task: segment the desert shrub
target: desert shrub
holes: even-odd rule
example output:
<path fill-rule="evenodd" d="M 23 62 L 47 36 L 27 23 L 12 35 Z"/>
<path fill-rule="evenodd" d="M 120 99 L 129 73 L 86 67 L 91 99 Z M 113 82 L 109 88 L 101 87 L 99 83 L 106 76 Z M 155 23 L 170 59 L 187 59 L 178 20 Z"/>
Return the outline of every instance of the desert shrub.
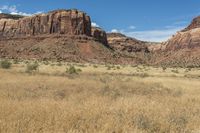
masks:
<path fill-rule="evenodd" d="M 145 78 L 151 76 L 147 73 L 136 73 L 132 74 L 132 76 L 141 77 L 141 78 Z"/>
<path fill-rule="evenodd" d="M 117 99 L 117 98 L 122 96 L 122 94 L 119 89 L 115 88 L 112 87 L 107 84 L 105 84 L 105 86 L 99 90 L 99 94 L 102 96 L 106 96 L 112 98 L 113 99 Z"/>
<path fill-rule="evenodd" d="M 63 63 L 59 62 L 58 61 L 57 66 L 62 66 L 62 64 Z"/>
<path fill-rule="evenodd" d="M 186 72 L 190 72 L 192 69 L 193 68 L 188 68 L 184 71 Z"/>
<path fill-rule="evenodd" d="M 54 95 L 55 100 L 63 100 L 65 98 L 66 94 L 65 95 L 65 90 L 57 90 Z"/>
<path fill-rule="evenodd" d="M 94 68 L 98 68 L 98 66 L 97 65 L 93 65 Z"/>
<path fill-rule="evenodd" d="M 149 77 L 149 74 L 147 73 L 143 73 L 139 75 L 141 76 L 139 77 L 144 78 Z"/>
<path fill-rule="evenodd" d="M 114 65 L 105 65 L 106 68 L 107 66 L 107 70 L 116 70 L 116 66 Z"/>
<path fill-rule="evenodd" d="M 36 62 L 32 63 L 31 65 L 31 63 L 27 64 L 26 68 L 26 72 L 30 72 L 38 70 L 39 64 Z"/>
<path fill-rule="evenodd" d="M 45 65 L 49 65 L 49 62 L 48 61 L 44 61 L 43 64 Z"/>
<path fill-rule="evenodd" d="M 12 63 L 7 60 L 4 60 L 0 62 L 0 67 L 4 69 L 8 69 L 11 68 Z"/>
<path fill-rule="evenodd" d="M 118 69 L 120 69 L 120 66 L 115 67 Z"/>
<path fill-rule="evenodd" d="M 113 68 L 111 66 L 107 66 L 107 70 L 111 70 Z"/>
<path fill-rule="evenodd" d="M 167 68 L 168 67 L 162 66 L 162 69 L 164 72 Z"/>
<path fill-rule="evenodd" d="M 171 128 L 176 131 L 181 133 L 186 132 L 186 128 L 188 123 L 188 119 L 187 116 L 186 116 L 182 114 L 177 114 L 173 112 L 173 113 L 170 114 L 168 120 L 168 121 L 171 125 Z"/>
<path fill-rule="evenodd" d="M 84 64 L 76 64 L 76 66 L 81 67 L 86 67 L 86 65 Z"/>
<path fill-rule="evenodd" d="M 179 71 L 177 70 L 170 70 L 174 73 L 179 73 Z"/>
<path fill-rule="evenodd" d="M 134 120 L 135 123 L 138 129 L 146 131 L 150 133 L 155 133 L 160 132 L 160 126 L 162 126 L 158 123 L 150 119 L 146 116 L 144 114 L 140 114 L 136 116 Z"/>
<path fill-rule="evenodd" d="M 66 68 L 66 73 L 71 74 L 79 74 L 79 72 L 83 71 L 80 69 L 75 68 L 74 66 L 71 66 Z"/>
<path fill-rule="evenodd" d="M 55 66 L 55 64 L 53 63 L 49 66 Z"/>
<path fill-rule="evenodd" d="M 13 60 L 13 64 L 19 64 L 19 60 L 15 59 Z"/>
<path fill-rule="evenodd" d="M 25 64 L 29 64 L 29 61 L 24 61 Z"/>

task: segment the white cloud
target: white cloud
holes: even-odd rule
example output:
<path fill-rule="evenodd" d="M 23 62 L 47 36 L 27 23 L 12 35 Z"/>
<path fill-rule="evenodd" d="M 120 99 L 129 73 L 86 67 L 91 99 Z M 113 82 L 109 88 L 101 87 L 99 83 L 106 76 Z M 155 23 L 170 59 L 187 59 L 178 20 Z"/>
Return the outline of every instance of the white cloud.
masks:
<path fill-rule="evenodd" d="M 31 14 L 30 14 L 22 12 L 12 12 L 9 14 L 16 15 L 29 16 L 33 15 Z"/>
<path fill-rule="evenodd" d="M 126 35 L 127 36 L 135 38 L 141 40 L 146 41 L 157 42 L 161 42 L 166 41 L 172 37 L 172 35 L 176 34 L 176 32 L 181 30 L 185 27 L 179 26 L 175 27 L 172 27 L 160 29 L 155 30 L 151 30 L 137 31 L 131 31 L 121 30 L 113 29 L 111 32 L 117 33 L 115 32 L 119 33 L 119 32 Z"/>
<path fill-rule="evenodd" d="M 42 14 L 44 12 L 42 11 L 36 11 L 38 12 L 34 13 L 35 15 L 38 14 Z"/>
<path fill-rule="evenodd" d="M 166 29 L 167 28 L 162 29 L 152 30 L 142 31 L 138 31 L 126 32 L 126 31 L 122 33 L 128 36 L 132 37 L 145 41 L 160 42 L 166 41 L 172 37 L 172 35 L 176 34 L 177 31 L 179 31 L 185 27 L 172 27 L 174 28 L 170 28 Z"/>
<path fill-rule="evenodd" d="M 120 31 L 116 29 L 112 29 L 111 32 L 112 33 L 119 33 Z"/>
<path fill-rule="evenodd" d="M 93 22 L 92 21 L 92 25 L 91 23 L 92 27 L 100 27 L 97 23 Z"/>
<path fill-rule="evenodd" d="M 132 25 L 128 27 L 130 28 L 128 29 L 134 30 L 132 29 L 136 29 L 136 27 Z"/>
<path fill-rule="evenodd" d="M 0 10 L 11 12 L 18 12 L 18 11 L 15 5 L 10 6 L 6 5 L 4 5 L 0 7 Z"/>
<path fill-rule="evenodd" d="M 4 5 L 0 7 L 0 13 L 5 12 L 7 12 L 14 15 L 30 16 L 36 14 L 43 13 L 41 11 L 31 14 L 32 13 L 27 13 L 19 11 L 18 10 L 16 5 L 7 6 L 9 5 Z"/>

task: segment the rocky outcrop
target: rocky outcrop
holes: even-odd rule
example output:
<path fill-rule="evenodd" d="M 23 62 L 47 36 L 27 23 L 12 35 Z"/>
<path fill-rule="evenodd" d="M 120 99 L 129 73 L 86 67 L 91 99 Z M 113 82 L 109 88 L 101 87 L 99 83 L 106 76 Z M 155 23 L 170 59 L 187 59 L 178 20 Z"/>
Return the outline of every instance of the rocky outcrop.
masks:
<path fill-rule="evenodd" d="M 200 16 L 199 16 L 195 18 L 194 18 L 192 22 L 188 27 L 183 30 L 184 31 L 186 31 L 197 28 L 200 28 Z"/>
<path fill-rule="evenodd" d="M 151 58 L 155 64 L 159 64 L 171 66 L 194 67 L 199 67 L 200 65 L 200 17 L 196 17 L 189 26 L 183 30 L 176 33 L 172 38 L 165 42 L 161 44 L 161 48 L 155 52 L 155 54 L 153 58 Z"/>
<path fill-rule="evenodd" d="M 151 52 L 163 51 L 164 50 L 166 46 L 161 43 L 157 42 L 146 42 L 148 47 L 148 50 Z"/>
<path fill-rule="evenodd" d="M 107 35 L 108 39 L 108 43 L 111 48 L 117 51 L 122 52 L 130 52 L 128 53 L 137 52 L 149 52 L 148 48 L 146 44 L 147 43 L 133 38 L 127 37 L 124 35 L 120 33 L 108 33 Z"/>
<path fill-rule="evenodd" d="M 86 14 L 80 11 L 76 10 L 55 10 L 57 11 L 53 11 L 46 14 L 41 14 L 29 17 L 25 17 L 16 19 L 13 19 L 13 17 L 9 17 L 1 14 L 0 18 L 0 28 L 1 26 L 0 32 L 0 36 L 1 38 L 6 37 L 6 38 L 15 37 L 36 36 L 35 35 L 58 34 L 80 35 L 84 34 L 88 36 L 91 36 L 91 24 L 90 17 Z"/>
<path fill-rule="evenodd" d="M 195 18 L 189 26 L 183 30 L 179 32 L 166 42 L 163 44 L 166 45 L 166 49 L 164 50 L 169 51 L 176 51 L 182 49 L 191 49 L 200 48 L 200 17 L 196 17 L 198 18 Z"/>
<path fill-rule="evenodd" d="M 122 38 L 127 36 L 125 35 L 120 33 L 116 33 L 112 32 L 114 33 L 107 33 L 108 38 Z"/>
<path fill-rule="evenodd" d="M 104 44 L 105 45 L 107 45 L 108 44 L 107 39 L 107 35 L 105 31 L 98 27 L 92 27 L 91 33 L 94 38 L 98 41 Z"/>
<path fill-rule="evenodd" d="M 169 51 L 173 51 L 177 50 L 175 51 L 182 49 L 193 49 L 199 47 L 200 49 L 200 28 L 194 28 L 196 29 L 192 29 L 187 31 L 183 31 L 179 32 L 175 35 L 169 40 L 165 43 L 164 44 L 166 45 L 166 49 L 164 50 Z"/>

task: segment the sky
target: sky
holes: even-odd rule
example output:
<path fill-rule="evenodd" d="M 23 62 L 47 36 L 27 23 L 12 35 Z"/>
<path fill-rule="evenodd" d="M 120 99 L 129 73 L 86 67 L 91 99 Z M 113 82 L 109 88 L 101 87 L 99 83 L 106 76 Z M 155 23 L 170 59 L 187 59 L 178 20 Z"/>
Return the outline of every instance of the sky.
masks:
<path fill-rule="evenodd" d="M 119 32 L 138 39 L 146 41 L 154 41 L 158 42 L 165 41 L 178 31 L 189 25 L 193 18 L 200 15 L 200 0 L 0 0 L 0 12 L 24 15 L 29 15 L 48 12 L 49 11 L 59 9 L 78 9 L 87 13 L 91 17 L 92 21 L 92 25 L 101 27 L 108 32 Z"/>

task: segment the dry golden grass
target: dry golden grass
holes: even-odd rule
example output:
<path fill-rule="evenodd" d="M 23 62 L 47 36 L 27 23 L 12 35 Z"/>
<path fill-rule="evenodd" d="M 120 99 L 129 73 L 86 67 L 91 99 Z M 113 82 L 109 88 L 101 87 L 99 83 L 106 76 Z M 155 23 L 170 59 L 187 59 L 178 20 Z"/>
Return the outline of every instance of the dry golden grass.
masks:
<path fill-rule="evenodd" d="M 39 71 L 32 74 L 24 72 L 26 64 L 22 63 L 11 66 L 13 67 L 9 70 L 0 69 L 0 133 L 46 133 L 82 133 L 86 132 L 93 133 L 121 133 L 119 132 L 131 133 L 196 133 L 200 132 L 200 79 L 198 76 L 200 73 L 198 69 L 194 69 L 188 72 L 179 68 L 179 73 L 173 73 L 171 67 L 164 71 L 160 68 L 146 67 L 141 66 L 137 67 L 127 66 L 120 66 L 120 69 L 115 69 L 107 70 L 107 66 L 103 65 L 94 66 L 87 63 L 85 67 L 76 64 L 76 68 L 81 68 L 82 72 L 78 75 L 66 75 L 65 72 L 66 65 L 44 65 L 40 64 Z M 186 74 L 191 76 L 186 78 Z"/>

